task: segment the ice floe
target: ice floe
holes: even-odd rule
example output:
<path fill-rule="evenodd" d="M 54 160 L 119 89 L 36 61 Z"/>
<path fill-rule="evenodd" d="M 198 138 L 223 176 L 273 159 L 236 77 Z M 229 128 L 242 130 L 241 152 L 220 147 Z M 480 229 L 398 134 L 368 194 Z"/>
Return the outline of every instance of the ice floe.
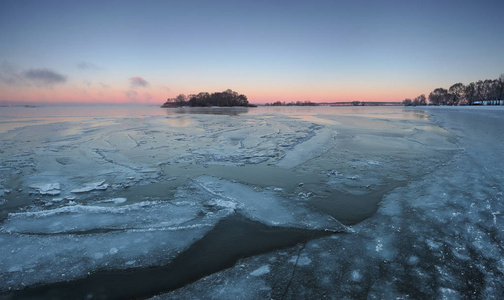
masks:
<path fill-rule="evenodd" d="M 293 149 L 288 151 L 285 155 L 277 164 L 279 167 L 288 168 L 292 168 L 297 166 L 313 158 L 322 154 L 327 151 L 334 146 L 334 140 L 336 133 L 330 129 L 324 128 L 322 129 L 318 129 L 313 137 L 296 145 L 295 145 Z"/>
<path fill-rule="evenodd" d="M 35 183 L 30 185 L 30 188 L 35 189 L 39 194 L 44 195 L 50 195 L 54 196 L 55 195 L 59 195 L 61 191 L 60 190 L 60 183 L 54 182 L 56 183 Z"/>
<path fill-rule="evenodd" d="M 345 226 L 332 217 L 328 215 L 320 213 L 303 202 L 298 202 L 282 198 L 273 193 L 268 191 L 258 192 L 251 187 L 226 180 L 208 176 L 203 176 L 195 179 L 194 182 L 211 195 L 219 200 L 223 200 L 227 203 L 236 203 L 236 211 L 251 219 L 268 225 L 299 228 L 304 228 L 314 230 L 327 230 L 339 232 L 347 230 Z M 226 203 L 226 207 L 234 206 Z"/>
<path fill-rule="evenodd" d="M 84 187 L 71 190 L 70 192 L 73 193 L 84 193 L 97 190 L 105 190 L 108 188 L 108 184 L 105 183 L 105 180 L 100 181 L 87 183 L 86 183 Z"/>
<path fill-rule="evenodd" d="M 27 285 L 79 278 L 97 269 L 122 269 L 132 267 L 143 267 L 167 263 L 178 253 L 200 238 L 213 227 L 222 216 L 217 213 L 208 214 L 202 213 L 201 206 L 187 198 L 187 201 L 175 204 L 162 201 L 146 201 L 129 205 L 110 207 L 76 205 L 47 210 L 9 214 L 8 218 L 2 225 L 0 232 L 0 253 L 10 253 L 0 257 L 0 291 L 8 288 L 17 289 Z"/>

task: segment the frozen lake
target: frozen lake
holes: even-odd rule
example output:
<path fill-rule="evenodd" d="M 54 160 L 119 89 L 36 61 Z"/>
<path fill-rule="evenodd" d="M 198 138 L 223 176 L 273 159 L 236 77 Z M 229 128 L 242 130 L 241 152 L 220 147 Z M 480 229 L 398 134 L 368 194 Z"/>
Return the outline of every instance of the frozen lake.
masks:
<path fill-rule="evenodd" d="M 75 107 L 0 107 L 0 296 L 8 298 L 46 297 L 65 298 L 143 298 L 176 299 L 185 298 L 238 299 L 407 298 L 503 298 L 504 269 L 503 194 L 504 110 L 498 107 L 443 107 L 408 109 L 400 107 L 287 107 L 168 109 L 144 106 L 79 106 Z"/>

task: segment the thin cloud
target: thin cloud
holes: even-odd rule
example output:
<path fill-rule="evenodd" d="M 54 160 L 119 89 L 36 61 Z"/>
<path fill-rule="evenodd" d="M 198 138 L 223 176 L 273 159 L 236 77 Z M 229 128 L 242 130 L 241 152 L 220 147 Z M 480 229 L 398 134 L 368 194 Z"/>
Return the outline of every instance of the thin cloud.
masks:
<path fill-rule="evenodd" d="M 133 90 L 128 90 L 130 91 L 124 91 L 124 93 L 129 101 L 132 102 L 138 102 L 139 98 L 138 99 L 138 94 L 137 92 Z"/>
<path fill-rule="evenodd" d="M 0 82 L 2 82 L 8 85 L 13 86 L 29 86 L 28 82 L 19 73 L 18 68 L 14 65 L 4 60 L 0 66 Z"/>
<path fill-rule="evenodd" d="M 149 83 L 144 79 L 141 77 L 132 77 L 128 80 L 130 80 L 130 83 L 133 88 L 136 87 L 144 87 L 148 86 Z"/>
<path fill-rule="evenodd" d="M 39 84 L 50 86 L 54 84 L 62 84 L 66 82 L 67 78 L 67 77 L 56 72 L 48 69 L 31 69 L 25 72 L 24 73 L 24 77 Z"/>
<path fill-rule="evenodd" d="M 144 93 L 144 101 L 147 102 L 148 102 L 152 99 L 152 95 L 148 93 Z"/>
<path fill-rule="evenodd" d="M 123 91 L 127 99 L 132 103 L 139 103 L 148 102 L 153 98 L 151 94 L 147 93 L 140 94 L 140 93 L 132 89 L 131 89 L 127 91 Z"/>
<path fill-rule="evenodd" d="M 84 70 L 101 70 L 102 68 L 90 62 L 85 62 L 83 61 L 79 63 L 78 62 L 77 66 L 79 69 Z"/>
<path fill-rule="evenodd" d="M 101 82 L 99 82 L 99 85 L 103 88 L 107 89 L 111 87 L 110 86 Z"/>

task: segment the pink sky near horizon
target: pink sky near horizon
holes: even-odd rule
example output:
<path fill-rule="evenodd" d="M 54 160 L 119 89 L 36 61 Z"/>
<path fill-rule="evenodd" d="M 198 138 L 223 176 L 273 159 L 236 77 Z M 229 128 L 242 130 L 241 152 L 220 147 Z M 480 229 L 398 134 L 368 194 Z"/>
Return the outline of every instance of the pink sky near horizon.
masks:
<path fill-rule="evenodd" d="M 179 92 L 167 91 L 165 87 L 138 87 L 132 88 L 126 85 L 121 87 L 108 86 L 107 88 L 80 86 L 42 87 L 29 86 L 15 89 L 3 88 L 0 95 L 0 102 L 39 103 L 126 103 L 149 104 L 161 104 L 168 98 L 177 96 Z M 323 102 L 354 101 L 401 101 L 407 98 L 413 98 L 423 93 L 416 88 L 379 88 L 375 87 L 356 91 L 352 89 L 342 90 L 336 88 L 323 90 L 308 86 L 300 86 L 287 89 L 272 89 L 256 90 L 252 88 L 232 89 L 247 96 L 250 103 L 268 103 L 276 101 L 300 101 Z M 180 92 L 187 95 L 205 91 L 210 93 L 222 91 L 227 88 L 219 90 L 199 90 Z"/>

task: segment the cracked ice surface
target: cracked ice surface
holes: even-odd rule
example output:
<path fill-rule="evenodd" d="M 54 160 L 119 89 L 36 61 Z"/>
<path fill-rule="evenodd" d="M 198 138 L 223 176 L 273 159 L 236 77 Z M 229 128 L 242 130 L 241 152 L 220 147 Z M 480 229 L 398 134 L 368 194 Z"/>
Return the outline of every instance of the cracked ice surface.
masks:
<path fill-rule="evenodd" d="M 175 201 L 147 201 L 119 206 L 127 200 L 120 198 L 101 200 L 89 205 L 62 206 L 57 208 L 15 213 L 10 213 L 0 229 L 0 251 L 11 255 L 0 257 L 0 279 L 11 288 L 16 289 L 26 285 L 79 278 L 96 269 L 121 269 L 166 264 L 178 253 L 200 238 L 214 226 L 220 219 L 236 212 L 269 225 L 331 231 L 335 232 L 344 231 L 345 227 L 331 217 L 314 211 L 304 203 L 293 203 L 274 195 L 267 191 L 258 191 L 241 184 L 207 176 L 194 179 L 195 186 L 179 189 Z M 102 206 L 108 203 L 117 204 L 113 206 Z"/>
<path fill-rule="evenodd" d="M 282 115 L 275 116 L 251 115 L 249 117 L 212 115 L 193 115 L 189 117 L 179 116 L 155 116 L 138 118 L 124 118 L 112 117 L 90 118 L 73 123 L 71 118 L 56 122 L 18 128 L 2 133 L 2 160 L 0 170 L 6 179 L 16 174 L 23 178 L 19 188 L 24 189 L 43 183 L 49 184 L 59 183 L 62 188 L 49 190 L 39 189 L 41 194 L 57 195 L 58 190 L 63 197 L 73 192 L 90 192 L 97 187 L 87 186 L 89 182 L 104 180 L 110 187 L 137 184 L 143 184 L 161 180 L 169 174 L 162 174 L 160 166 L 178 163 L 236 165 L 264 163 L 275 163 L 296 145 L 313 137 L 320 139 L 326 137 L 330 133 L 317 134 L 322 128 L 317 125 L 299 121 Z M 172 126 L 174 121 L 181 122 L 182 127 Z M 191 119 L 187 123 L 183 119 Z M 304 160 L 308 159 L 304 153 Z"/>
<path fill-rule="evenodd" d="M 209 276 L 191 285 L 156 298 L 169 299 L 193 295 L 218 300 L 222 295 L 239 296 L 237 290 L 246 288 L 244 282 L 250 282 L 254 288 L 250 292 L 250 299 L 311 299 L 340 298 L 403 299 L 407 298 L 452 299 L 474 298 L 483 299 L 500 299 L 504 297 L 504 289 L 502 285 L 504 278 L 504 220 L 503 216 L 504 162 L 500 158 L 504 152 L 503 144 L 494 142 L 504 139 L 502 128 L 504 121 L 502 108 L 492 108 L 477 110 L 473 108 L 431 108 L 434 120 L 455 133 L 458 138 L 457 144 L 463 151 L 457 153 L 451 161 L 437 168 L 422 179 L 410 182 L 406 187 L 396 189 L 384 198 L 377 213 L 372 217 L 352 227 L 356 232 L 346 235 L 336 235 L 311 241 L 295 247 L 241 260 L 232 268 Z M 255 272 L 258 276 L 249 276 Z"/>
<path fill-rule="evenodd" d="M 1 130 L 0 165 L 0 253 L 9 253 L 0 258 L 0 283 L 2 291 L 40 284 L 78 279 L 97 271 L 164 266 L 204 237 L 224 218 L 236 213 L 266 225 L 338 232 L 346 228 L 338 222 L 357 211 L 352 231 L 314 240 L 289 248 L 244 258 L 232 267 L 213 274 L 166 295 L 175 298 L 235 298 L 247 291 L 247 298 L 320 298 L 332 296 L 345 298 L 423 297 L 436 298 L 474 295 L 487 297 L 503 295 L 497 283 L 503 279 L 502 242 L 502 162 L 496 160 L 504 149 L 496 141 L 503 140 L 498 131 L 502 119 L 489 112 L 490 128 L 463 129 L 464 134 L 456 132 L 465 124 L 454 124 L 457 115 L 445 126 L 459 136 L 458 143 L 451 133 L 429 122 L 422 112 L 404 113 L 401 108 L 385 108 L 369 114 L 366 108 L 341 111 L 317 108 L 305 114 L 302 110 L 251 112 L 237 115 L 181 114 L 100 116 L 58 119 L 33 126 Z M 484 124 L 480 119 L 465 114 L 473 124 Z M 416 114 L 418 119 L 401 116 Z M 440 115 L 440 123 L 449 115 Z M 363 206 L 369 211 L 359 214 Z"/>

